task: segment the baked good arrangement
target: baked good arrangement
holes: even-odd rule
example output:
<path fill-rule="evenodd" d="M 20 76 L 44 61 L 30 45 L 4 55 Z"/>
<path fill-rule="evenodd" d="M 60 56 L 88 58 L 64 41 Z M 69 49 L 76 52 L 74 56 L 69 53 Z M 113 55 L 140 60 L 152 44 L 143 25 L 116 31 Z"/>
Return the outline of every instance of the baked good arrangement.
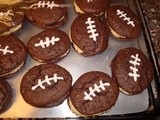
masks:
<path fill-rule="evenodd" d="M 142 51 L 137 44 L 137 41 L 143 41 L 141 31 L 141 24 L 140 20 L 134 12 L 126 6 L 118 5 L 111 5 L 115 1 L 107 0 L 84 0 L 83 1 L 77 0 L 72 1 L 64 0 L 21 0 L 11 4 L 11 9 L 18 6 L 22 12 L 23 11 L 21 15 L 25 15 L 25 20 L 21 29 L 12 34 L 0 36 L 0 83 L 2 78 L 8 78 L 4 79 L 14 88 L 14 99 L 12 104 L 8 110 L 2 113 L 2 117 L 27 118 L 31 117 L 36 118 L 53 117 L 57 118 L 62 117 L 90 117 L 110 115 L 125 114 L 129 113 L 140 112 L 147 109 L 149 104 L 147 88 L 153 80 L 154 75 L 152 63 L 149 60 L 146 55 L 148 53 Z M 133 104 L 138 104 L 136 109 L 132 109 Z M 123 80 L 130 80 L 128 81 L 122 81 L 121 77 L 127 77 Z M 3 96 L 0 91 L 0 101 Z M 116 23 L 117 24 L 112 26 L 110 22 Z M 82 11 L 79 15 L 78 9 Z M 2 32 L 7 32 L 8 28 Z M 119 33 L 119 29 L 124 30 Z M 15 112 L 15 108 L 19 108 Z M 6 4 L 11 3 L 6 1 Z M 141 103 L 138 101 L 144 101 Z M 125 39 L 126 41 L 120 40 Z"/>

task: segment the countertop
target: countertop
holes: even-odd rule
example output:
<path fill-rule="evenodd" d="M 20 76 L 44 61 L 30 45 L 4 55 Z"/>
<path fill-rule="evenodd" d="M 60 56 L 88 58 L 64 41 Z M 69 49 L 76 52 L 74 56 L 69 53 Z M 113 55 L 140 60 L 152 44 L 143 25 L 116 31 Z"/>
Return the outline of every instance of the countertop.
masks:
<path fill-rule="evenodd" d="M 153 43 L 156 53 L 159 63 L 160 65 L 160 0 L 140 0 L 142 7 L 144 15 L 148 24 L 148 27 L 150 32 L 151 38 L 153 42 Z"/>

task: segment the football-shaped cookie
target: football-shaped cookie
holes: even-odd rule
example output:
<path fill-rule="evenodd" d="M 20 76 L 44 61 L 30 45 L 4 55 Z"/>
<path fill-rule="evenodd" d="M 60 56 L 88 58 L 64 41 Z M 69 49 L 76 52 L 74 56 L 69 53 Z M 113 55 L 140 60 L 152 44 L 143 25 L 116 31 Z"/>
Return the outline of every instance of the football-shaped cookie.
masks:
<path fill-rule="evenodd" d="M 105 18 L 105 22 L 109 27 L 113 36 L 115 36 L 117 38 L 121 38 L 121 40 L 124 39 L 128 39 L 128 40 L 137 38 L 140 35 L 141 31 L 141 22 L 137 15 L 128 7 L 120 5 L 116 5 L 118 6 L 112 6 L 108 8 L 105 14 L 106 20 Z"/>
<path fill-rule="evenodd" d="M 105 25 L 103 23 L 98 17 L 88 13 L 84 13 L 84 14 L 79 15 L 73 22 L 71 26 L 71 29 L 70 34 L 71 40 L 73 44 L 73 46 L 77 52 L 85 56 L 89 56 L 99 54 L 105 51 L 108 46 L 108 41 L 109 31 Z"/>
<path fill-rule="evenodd" d="M 64 1 L 65 0 L 36 0 L 36 2 L 32 3 L 29 8 L 30 9 L 26 9 L 25 14 L 28 20 L 35 25 L 39 27 L 46 28 L 52 28 L 59 27 L 65 23 L 67 19 L 67 6 Z"/>
<path fill-rule="evenodd" d="M 70 108 L 73 112 L 79 116 L 86 116 L 84 117 L 90 116 L 94 116 L 99 115 L 110 110 L 115 104 L 118 98 L 119 92 L 118 86 L 115 80 L 112 79 L 108 74 L 98 71 L 92 71 L 90 72 L 85 73 L 81 76 L 80 76 L 74 84 L 72 88 L 70 96 L 68 102 Z"/>
<path fill-rule="evenodd" d="M 153 79 L 154 75 L 154 70 L 152 64 L 144 53 L 140 50 L 139 49 L 130 47 L 131 48 L 125 48 L 120 50 L 116 55 L 112 61 L 111 66 L 113 78 L 116 80 L 119 86 L 119 89 L 124 93 L 128 95 L 132 95 L 140 93 L 149 86 Z"/>

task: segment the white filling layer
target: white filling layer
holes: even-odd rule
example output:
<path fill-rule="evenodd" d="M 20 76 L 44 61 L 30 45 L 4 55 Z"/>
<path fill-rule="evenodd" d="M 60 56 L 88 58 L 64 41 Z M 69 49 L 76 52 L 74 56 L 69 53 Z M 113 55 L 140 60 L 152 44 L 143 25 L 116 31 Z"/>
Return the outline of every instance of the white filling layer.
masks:
<path fill-rule="evenodd" d="M 23 67 L 24 63 L 23 61 L 20 65 L 10 72 L 5 74 L 0 75 L 2 77 L 10 75 L 15 73 Z"/>
<path fill-rule="evenodd" d="M 19 25 L 12 28 L 8 31 L 5 32 L 0 35 L 0 36 L 9 35 L 9 34 L 14 32 L 18 30 L 22 27 L 22 23 L 20 24 Z"/>
<path fill-rule="evenodd" d="M 123 93 L 127 95 L 129 95 L 129 93 L 123 89 L 119 87 L 119 90 Z"/>
<path fill-rule="evenodd" d="M 80 13 L 84 13 L 78 6 L 76 2 L 76 0 L 74 0 L 74 5 L 76 12 Z"/>
<path fill-rule="evenodd" d="M 109 26 L 110 29 L 112 34 L 116 37 L 119 38 L 123 38 L 124 40 L 125 37 L 120 35 L 116 32 Z"/>
<path fill-rule="evenodd" d="M 42 60 L 37 58 L 33 56 L 32 56 L 34 59 L 42 63 L 46 61 L 44 60 Z M 70 50 L 67 51 L 67 52 L 60 56 L 60 58 L 64 57 L 68 54 Z M 47 62 L 51 62 L 53 61 L 49 61 Z"/>
<path fill-rule="evenodd" d="M 71 36 L 71 32 L 69 30 L 69 36 L 70 40 L 72 43 L 74 48 L 78 53 L 82 54 L 84 51 L 81 50 L 72 40 Z"/>
<path fill-rule="evenodd" d="M 68 102 L 68 104 L 72 112 L 73 112 L 77 115 L 83 117 L 96 116 L 97 116 L 104 113 L 105 112 L 109 112 L 111 109 L 108 110 L 100 113 L 90 115 L 86 115 L 81 113 L 75 108 L 70 99 L 69 97 Z"/>

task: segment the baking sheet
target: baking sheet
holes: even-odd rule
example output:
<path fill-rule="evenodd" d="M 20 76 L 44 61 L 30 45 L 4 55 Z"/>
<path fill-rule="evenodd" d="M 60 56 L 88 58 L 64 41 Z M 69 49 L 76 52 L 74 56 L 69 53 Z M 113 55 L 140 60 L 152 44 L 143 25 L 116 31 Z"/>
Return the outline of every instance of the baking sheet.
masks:
<path fill-rule="evenodd" d="M 67 69 L 71 74 L 73 78 L 73 84 L 76 80 L 76 79 L 84 73 L 90 71 L 102 71 L 110 75 L 111 76 L 110 62 L 119 50 L 126 47 L 134 47 L 142 49 L 142 50 L 146 55 L 146 52 L 145 43 L 144 38 L 142 33 L 141 36 L 135 40 L 134 41 L 124 42 L 120 42 L 111 36 L 110 35 L 108 48 L 102 54 L 90 57 L 84 57 L 76 52 L 75 52 L 73 48 L 71 48 L 71 50 L 69 54 L 63 59 L 56 64 L 58 64 Z M 60 117 L 78 117 L 73 113 L 71 112 L 67 104 L 67 100 L 66 100 L 60 105 L 56 107 L 48 108 L 37 108 L 33 107 L 25 102 L 22 97 L 20 93 L 20 85 L 22 78 L 27 71 L 33 66 L 41 64 L 42 63 L 37 62 L 34 60 L 28 55 L 28 56 L 25 67 L 15 75 L 8 80 L 8 81 L 13 89 L 13 101 L 11 106 L 7 111 L 0 115 L 0 118 L 29 118 Z M 131 113 L 140 112 L 147 110 L 149 103 L 149 99 L 148 92 L 146 89 L 145 91 L 138 95 L 131 96 L 127 96 L 123 94 L 120 93 L 119 97 L 115 105 L 108 113 L 104 113 L 103 115 L 115 115 Z M 26 21 L 22 29 L 18 32 L 16 34 L 26 45 L 30 37 L 42 31 L 42 29 L 40 29 L 34 26 L 27 22 Z M 68 33 L 70 29 L 71 24 L 73 20 L 77 15 L 74 11 L 73 8 L 72 3 L 71 5 L 68 9 L 69 15 L 67 23 L 62 27 L 60 29 Z M 128 6 L 130 6 L 133 11 L 135 11 L 135 8 L 132 0 L 120 0 L 122 1 L 113 0 L 111 4 L 120 4 Z M 66 0 L 67 4 L 70 4 L 70 0 Z"/>

